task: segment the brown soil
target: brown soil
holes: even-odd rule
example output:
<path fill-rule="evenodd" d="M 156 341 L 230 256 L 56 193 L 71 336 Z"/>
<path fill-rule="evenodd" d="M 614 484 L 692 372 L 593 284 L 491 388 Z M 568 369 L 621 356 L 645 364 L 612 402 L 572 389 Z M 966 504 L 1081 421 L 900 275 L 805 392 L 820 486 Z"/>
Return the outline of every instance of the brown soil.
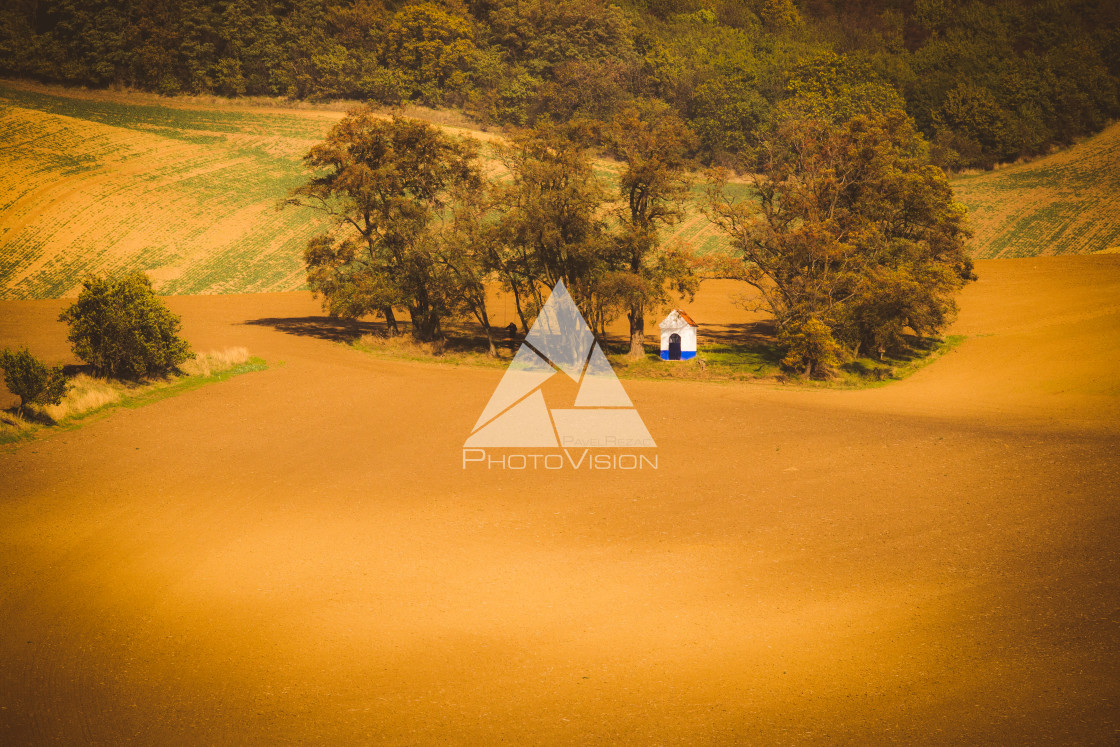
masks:
<path fill-rule="evenodd" d="M 1120 481 L 1120 256 L 980 262 L 981 281 L 965 290 L 958 330 L 971 338 L 903 383 L 866 391 L 808 390 L 755 385 L 628 381 L 626 387 L 659 445 L 657 471 L 491 471 L 462 468 L 460 446 L 502 372 L 386 361 L 331 342 L 349 331 L 325 320 L 306 294 L 173 298 L 189 339 L 200 349 L 245 345 L 272 367 L 0 452 L 0 741 L 124 743 L 837 743 L 1115 742 L 1120 732 L 1120 583 L 1117 485 Z M 0 346 L 24 341 L 46 358 L 68 359 L 56 301 L 0 302 Z M 703 325 L 747 323 L 709 284 L 690 312 Z"/>

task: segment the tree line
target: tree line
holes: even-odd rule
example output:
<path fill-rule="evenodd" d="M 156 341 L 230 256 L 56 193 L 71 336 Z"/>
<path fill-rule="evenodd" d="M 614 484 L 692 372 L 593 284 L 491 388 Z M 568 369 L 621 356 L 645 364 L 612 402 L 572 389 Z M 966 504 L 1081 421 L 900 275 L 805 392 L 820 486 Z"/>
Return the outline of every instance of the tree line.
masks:
<path fill-rule="evenodd" d="M 594 330 L 604 334 L 606 325 L 621 313 L 630 319 L 632 355 L 644 356 L 645 311 L 667 301 L 670 290 L 690 294 L 698 282 L 690 256 L 679 246 L 663 244 L 658 231 L 681 218 L 688 189 L 688 130 L 672 112 L 625 109 L 605 137 L 621 160 L 621 171 L 613 190 L 598 176 L 584 125 L 541 125 L 513 134 L 507 142 L 490 146 L 502 172 L 488 174 L 476 140 L 451 136 L 425 122 L 399 117 L 386 119 L 367 107 L 353 110 L 304 159 L 314 175 L 285 201 L 319 210 L 334 218 L 332 230 L 310 240 L 304 254 L 309 285 L 333 316 L 381 315 L 393 332 L 399 329 L 394 309 L 407 309 L 414 337 L 427 341 L 443 338 L 443 322 L 450 317 L 473 317 L 486 333 L 491 354 L 497 354 L 487 303 L 487 287 L 495 283 L 511 295 L 523 329 L 527 331 L 555 282 L 563 280 Z"/>
<path fill-rule="evenodd" d="M 331 230 L 310 240 L 304 255 L 310 287 L 330 314 L 347 317 L 379 314 L 396 331 L 395 309 L 408 309 L 412 334 L 420 340 L 440 340 L 448 318 L 473 318 L 486 333 L 491 355 L 496 353 L 486 290 L 496 284 L 510 295 L 525 332 L 556 282 L 562 279 L 595 333 L 604 336 L 607 323 L 624 315 L 629 321 L 631 357 L 643 357 L 646 313 L 696 289 L 699 280 L 689 247 L 664 243 L 661 230 L 681 219 L 693 195 L 688 156 L 695 136 L 669 106 L 624 108 L 596 135 L 583 123 L 540 123 L 488 148 L 502 168 L 485 167 L 477 140 L 452 136 L 423 121 L 384 117 L 367 107 L 353 109 L 304 159 L 313 175 L 285 201 L 321 210 L 333 218 Z M 767 130 L 742 168 L 752 173 L 752 193 L 726 189 L 727 171 L 711 170 L 699 206 L 725 234 L 741 262 L 741 277 L 759 291 L 762 307 L 774 314 L 784 366 L 805 375 L 828 376 L 838 362 L 870 353 L 898 353 L 908 346 L 906 334 L 930 335 L 942 330 L 955 314 L 954 294 L 973 275 L 964 244 L 968 235 L 964 207 L 954 202 L 944 171 L 929 162 L 929 146 L 904 111 L 871 109 L 847 116 L 825 117 L 797 110 Z M 618 173 L 607 179 L 598 174 L 591 143 L 617 159 Z"/>
<path fill-rule="evenodd" d="M 1043 151 L 1098 129 L 1120 113 L 1120 5 L 1110 0 L 797 0 L 570 0 L 216 0 L 12 0 L 0 12 L 0 72 L 74 84 L 131 87 L 163 93 L 283 96 L 314 100 L 349 98 L 388 106 L 407 102 L 463 108 L 485 122 L 525 127 L 580 118 L 606 124 L 621 107 L 666 104 L 697 136 L 690 154 L 710 163 L 734 163 L 791 104 L 872 101 L 891 104 L 907 112 L 932 145 L 931 158 L 946 167 L 986 166 Z"/>

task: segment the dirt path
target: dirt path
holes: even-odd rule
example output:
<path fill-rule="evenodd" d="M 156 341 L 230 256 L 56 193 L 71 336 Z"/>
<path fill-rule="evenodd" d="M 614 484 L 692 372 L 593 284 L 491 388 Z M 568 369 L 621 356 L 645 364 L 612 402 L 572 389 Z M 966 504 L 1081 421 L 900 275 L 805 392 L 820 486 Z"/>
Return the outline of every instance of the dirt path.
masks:
<path fill-rule="evenodd" d="M 959 329 L 973 338 L 911 379 L 882 389 L 853 392 L 635 381 L 625 385 L 658 443 L 658 471 L 491 471 L 461 468 L 460 447 L 501 372 L 382 361 L 333 343 L 314 303 L 303 294 L 173 298 L 196 348 L 245 345 L 274 366 L 0 454 L 0 741 L 127 743 L 626 743 L 1114 742 L 1120 728 L 1120 602 L 1117 392 L 1120 257 L 981 262 L 982 281 L 965 292 Z M 0 345 L 24 340 L 45 357 L 66 357 L 57 302 L 2 302 Z M 701 323 L 721 314 L 717 298 L 700 297 Z"/>

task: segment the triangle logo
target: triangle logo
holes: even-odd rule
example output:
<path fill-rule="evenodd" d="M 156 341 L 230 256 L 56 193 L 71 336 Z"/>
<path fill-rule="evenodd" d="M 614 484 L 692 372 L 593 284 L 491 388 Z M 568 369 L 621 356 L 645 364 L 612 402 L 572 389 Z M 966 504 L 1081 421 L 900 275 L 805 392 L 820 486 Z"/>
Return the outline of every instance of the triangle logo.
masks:
<path fill-rule="evenodd" d="M 463 447 L 646 448 L 656 445 L 563 282 L 559 280 L 476 423 Z M 540 387 L 554 375 L 566 375 L 579 386 L 573 408 L 549 408 Z"/>

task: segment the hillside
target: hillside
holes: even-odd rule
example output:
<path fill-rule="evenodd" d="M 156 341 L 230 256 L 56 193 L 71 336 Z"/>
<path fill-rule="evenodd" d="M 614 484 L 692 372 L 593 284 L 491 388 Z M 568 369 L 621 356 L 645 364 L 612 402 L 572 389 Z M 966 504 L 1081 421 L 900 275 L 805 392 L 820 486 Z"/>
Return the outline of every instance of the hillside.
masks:
<path fill-rule="evenodd" d="M 300 158 L 343 114 L 341 107 L 282 108 L 239 104 L 205 104 L 145 95 L 125 95 L 0 82 L 0 298 L 21 299 L 72 296 L 84 273 L 138 269 L 148 271 L 160 293 L 180 295 L 301 290 L 305 285 L 300 255 L 306 240 L 324 226 L 321 217 L 307 209 L 276 210 L 277 202 L 306 175 Z M 1120 177 L 1112 167 L 1120 155 L 1119 124 L 1073 148 L 1033 162 L 952 180 L 959 198 L 972 212 L 974 254 L 981 257 L 1092 253 L 1120 244 Z M 687 242 L 699 256 L 725 252 L 725 243 L 704 217 L 694 210 L 667 238 Z M 612 164 L 601 163 L 600 175 L 610 182 Z M 472 136 L 493 140 L 493 133 L 469 131 Z"/>
<path fill-rule="evenodd" d="M 61 97 L 3 87 L 0 96 L 0 298 L 53 298 L 71 293 L 85 272 L 140 268 L 150 272 L 161 293 L 176 294 L 290 290 L 303 284 L 299 250 L 320 224 L 309 210 L 275 211 L 276 201 L 302 177 L 301 155 L 324 134 L 337 115 L 314 113 L 264 113 L 160 107 Z"/>
<path fill-rule="evenodd" d="M 84 273 L 140 269 L 149 273 L 159 293 L 174 295 L 285 291 L 305 288 L 301 252 L 307 240 L 325 226 L 321 216 L 308 209 L 276 209 L 277 203 L 307 175 L 300 158 L 344 115 L 341 107 L 285 109 L 239 105 L 203 105 L 145 95 L 129 96 L 0 82 L 0 299 L 54 298 L 74 294 Z M 705 218 L 693 213 L 669 238 L 689 241 L 699 254 L 721 250 L 721 242 Z M 598 171 L 605 182 L 612 182 L 612 164 L 602 162 Z M 492 141 L 494 134 L 473 130 L 465 134 Z M 440 125 L 457 133 L 465 132 L 456 125 Z"/>
<path fill-rule="evenodd" d="M 974 255 L 983 258 L 1095 253 L 1120 246 L 1120 170 L 1120 124 L 1115 124 L 1103 132 L 1071 148 L 1034 161 L 976 175 L 955 178 L 952 183 L 958 199 L 969 208 L 975 234 L 972 244 Z"/>
<path fill-rule="evenodd" d="M 889 0 L 591 0 L 492 0 L 454 3 L 425 0 L 287 0 L 265 3 L 195 0 L 153 4 L 150 0 L 60 0 L 10 3 L 0 13 L 0 75 L 103 89 L 113 87 L 169 94 L 284 96 L 302 101 L 363 100 L 385 105 L 410 104 L 464 108 L 481 121 L 507 125 L 588 118 L 605 124 L 630 105 L 669 106 L 695 130 L 706 164 L 745 151 L 757 126 L 788 105 L 841 114 L 903 105 L 927 138 L 938 142 L 934 157 L 945 167 L 983 167 L 1049 152 L 1050 147 L 1097 131 L 1120 114 L 1120 8 L 1114 0 L 959 0 L 928 2 Z"/>

